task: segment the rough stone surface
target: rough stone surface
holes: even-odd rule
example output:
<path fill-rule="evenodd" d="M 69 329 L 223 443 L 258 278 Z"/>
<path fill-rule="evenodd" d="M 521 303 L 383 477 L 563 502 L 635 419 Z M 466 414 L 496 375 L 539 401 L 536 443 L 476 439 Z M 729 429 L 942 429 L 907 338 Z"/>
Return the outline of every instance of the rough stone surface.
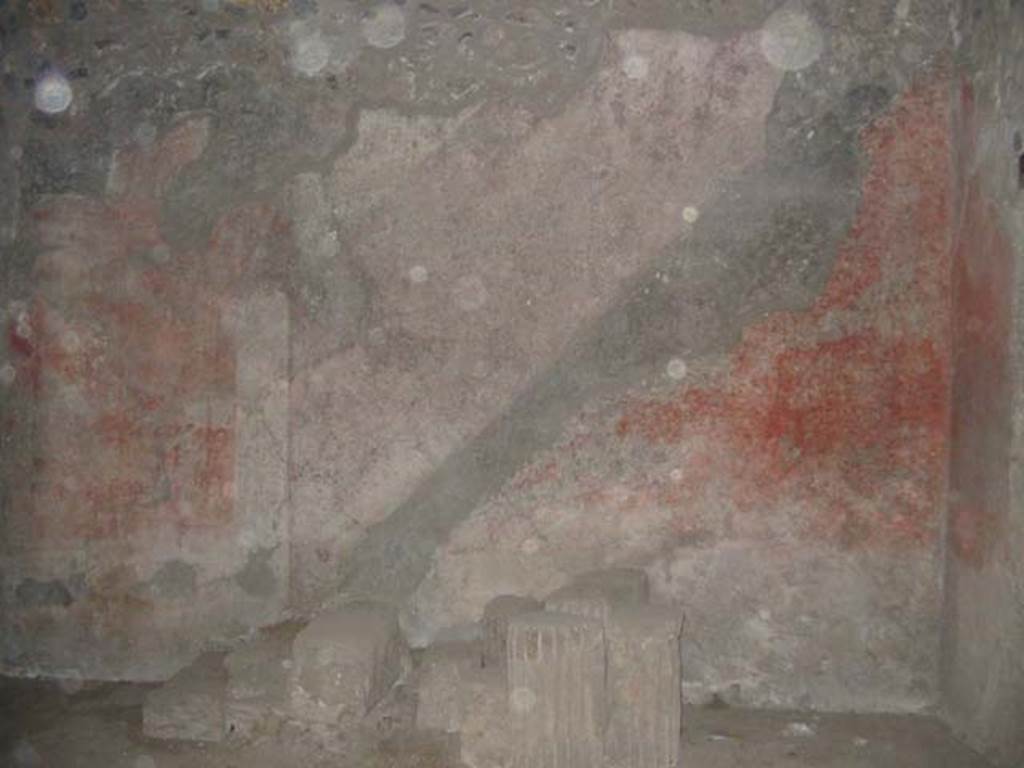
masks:
<path fill-rule="evenodd" d="M 0 679 L 0 761 L 21 768 L 39 765 L 82 768 L 209 768 L 277 768 L 297 766 L 323 768 L 448 768 L 450 758 L 459 759 L 449 736 L 440 734 L 390 740 L 359 760 L 316 752 L 307 740 L 261 740 L 250 744 L 162 742 L 144 738 L 137 726 L 143 686 L 130 684 L 100 685 L 72 696 L 62 695 L 54 684 L 42 680 Z M 688 765 L 708 768 L 992 768 L 990 763 L 952 737 L 948 729 L 933 717 L 884 715 L 825 714 L 808 711 L 764 711 L 723 707 L 687 709 L 683 749 Z M 815 736 L 791 737 L 784 732 L 793 721 L 813 725 Z M 504 768 L 508 762 L 485 764 L 488 768 Z"/>
<path fill-rule="evenodd" d="M 607 663 L 607 696 L 608 716 L 605 737 L 605 761 L 608 768 L 673 768 L 679 764 L 681 720 L 680 634 L 683 627 L 680 610 L 670 607 L 647 605 L 624 605 L 615 607 L 608 618 L 605 627 Z"/>
<path fill-rule="evenodd" d="M 658 377 L 577 409 L 558 444 L 541 452 L 493 497 L 457 526 L 413 598 L 421 614 L 446 625 L 476 614 L 482 605 L 476 586 L 494 582 L 522 594 L 544 594 L 587 566 L 645 564 L 656 598 L 681 602 L 693 625 L 683 644 L 687 696 L 700 701 L 718 695 L 774 707 L 806 703 L 826 709 L 916 709 L 936 698 L 941 560 L 938 551 L 947 476 L 952 177 L 948 79 L 939 75 L 923 78 L 858 135 L 865 158 L 863 189 L 853 226 L 839 239 L 837 263 L 806 309 L 758 314 L 728 354 L 688 354 L 688 376 L 677 382 L 657 367 Z M 799 200 L 778 201 L 756 247 L 761 255 L 779 245 L 788 260 L 792 233 L 820 230 L 805 217 L 829 197 L 802 186 Z M 711 244 L 718 226 L 737 233 L 736 220 L 713 222 L 708 214 L 699 218 L 689 253 L 700 252 L 703 232 Z M 743 253 L 735 241 L 726 241 L 731 261 Z M 911 607 L 895 611 L 897 593 Z M 856 648 L 841 637 L 863 636 Z M 776 290 L 751 286 L 752 296 Z"/>
<path fill-rule="evenodd" d="M 1001 766 L 1016 766 L 1024 762 L 1024 661 L 1019 650 L 1024 642 L 1024 476 L 1020 459 L 1024 428 L 1024 311 L 1019 298 L 1024 290 L 1024 221 L 1021 216 L 1021 190 L 1024 186 L 1023 140 L 1024 108 L 1016 85 L 1024 72 L 1024 10 L 1017 3 L 962 3 L 957 34 L 962 38 L 956 120 L 959 191 L 953 289 L 953 347 L 956 363 L 953 383 L 952 434 L 942 681 L 945 709 L 955 731 Z"/>
<path fill-rule="evenodd" d="M 602 761 L 604 728 L 606 721 L 605 660 L 604 630 L 600 622 L 584 617 L 561 613 L 538 612 L 516 616 L 509 622 L 508 641 L 507 681 L 513 748 L 512 765 L 524 768 L 590 768 Z"/>
<path fill-rule="evenodd" d="M 223 653 L 209 653 L 201 656 L 163 685 L 147 694 L 143 708 L 143 733 L 150 738 L 211 742 L 220 742 L 225 737 L 225 691 L 227 679 Z"/>
<path fill-rule="evenodd" d="M 509 724 L 508 699 L 504 666 L 482 667 L 480 644 L 454 643 L 434 645 L 426 651 L 414 676 L 417 694 L 416 729 L 437 730 L 458 735 L 460 762 L 468 768 L 496 768 L 507 765 L 513 749 Z"/>
<path fill-rule="evenodd" d="M 224 664 L 228 677 L 225 706 L 226 731 L 229 738 L 246 739 L 259 735 L 262 730 L 272 730 L 273 722 L 278 722 L 289 714 L 289 672 L 293 639 L 303 627 L 303 623 L 293 622 L 261 630 L 254 638 L 225 656 Z"/>
<path fill-rule="evenodd" d="M 942 687 L 972 739 L 1016 758 L 1019 667 L 1005 638 L 1020 638 L 1017 477 L 1017 315 L 1002 290 L 1015 281 L 1019 174 L 1016 7 L 1010 0 L 564 0 L 437 0 L 370 4 L 353 0 L 199 0 L 177 3 L 24 0 L 0 12 L 0 593 L 0 670 L 21 675 L 162 680 L 212 642 L 230 642 L 290 615 L 310 615 L 335 594 L 393 599 L 416 646 L 471 620 L 495 594 L 546 595 L 589 568 L 630 567 L 647 571 L 655 599 L 682 603 L 692 621 L 682 648 L 687 695 L 780 706 L 911 711 L 935 704 Z M 956 126 L 961 77 L 975 78 L 977 136 Z M 948 586 L 945 667 L 938 667 L 943 582 Z"/>
<path fill-rule="evenodd" d="M 415 729 L 416 703 L 416 692 L 414 686 L 407 680 L 396 683 L 385 697 L 373 708 L 360 725 L 363 736 L 371 740 L 379 740 L 410 732 Z"/>
<path fill-rule="evenodd" d="M 558 113 L 539 123 L 513 102 L 488 104 L 452 119 L 409 117 L 385 110 L 363 111 L 355 144 L 324 176 L 323 188 L 346 239 L 347 260 L 362 267 L 357 280 L 374 299 L 359 344 L 339 349 L 334 327 L 323 341 L 306 337 L 293 347 L 297 366 L 293 383 L 293 457 L 299 473 L 293 488 L 293 550 L 300 594 L 313 594 L 341 568 L 346 591 L 405 595 L 423 578 L 450 522 L 467 515 L 543 442 L 553 439 L 573 402 L 603 377 L 579 366 L 580 385 L 550 375 L 553 365 L 568 365 L 574 336 L 617 304 L 636 276 L 688 230 L 680 214 L 685 205 L 701 205 L 715 190 L 763 154 L 764 132 L 747 130 L 768 113 L 780 75 L 760 58 L 752 35 L 727 46 L 681 33 L 629 29 L 615 33 L 591 82 L 565 100 Z M 411 615 L 410 639 L 416 646 L 428 642 L 437 626 Z M 630 79 L 623 66 L 632 55 L 650 62 L 647 79 Z M 532 382 L 546 379 L 561 389 L 530 405 Z M 486 599 L 503 591 L 498 571 L 492 581 L 468 585 Z M 441 193 L 447 202 L 444 216 L 419 208 L 419 201 Z M 725 86 L 736 98 L 706 95 L 699 84 L 706 79 Z M 430 278 L 418 284 L 405 277 L 419 265 Z M 384 210 L 408 211 L 380 228 Z M 565 254 L 575 266 L 564 270 L 553 253 Z M 471 448 L 475 435 L 488 443 Z M 706 105 L 697 117 L 694 103 Z"/>
<path fill-rule="evenodd" d="M 603 624 L 607 624 L 609 615 L 616 605 L 647 602 L 649 590 L 647 575 L 643 570 L 620 568 L 600 571 L 589 571 L 573 579 L 570 583 L 547 596 L 544 602 L 545 610 L 581 615 L 599 620 Z"/>
<path fill-rule="evenodd" d="M 483 661 L 485 666 L 504 667 L 507 655 L 507 634 L 509 621 L 518 614 L 532 612 L 542 609 L 543 604 L 532 598 L 513 595 L 501 595 L 490 600 L 484 608 L 482 616 L 483 634 Z"/>
<path fill-rule="evenodd" d="M 464 709 L 462 698 L 465 678 L 482 668 L 482 650 L 477 643 L 445 643 L 432 646 L 425 652 L 415 673 L 415 686 L 417 693 L 416 727 L 425 730 L 440 730 L 454 733 L 460 731 Z"/>
<path fill-rule="evenodd" d="M 461 762 L 468 768 L 503 768 L 511 763 L 515 745 L 511 740 L 513 731 L 509 726 L 510 719 L 507 687 L 505 677 L 498 669 L 486 668 L 475 671 L 464 678 L 463 699 L 464 705 L 459 734 Z"/>
<path fill-rule="evenodd" d="M 290 679 L 291 714 L 297 719 L 330 725 L 356 725 L 388 692 L 408 667 L 408 651 L 393 609 L 383 604 L 362 601 L 321 613 L 296 635 L 292 644 Z"/>

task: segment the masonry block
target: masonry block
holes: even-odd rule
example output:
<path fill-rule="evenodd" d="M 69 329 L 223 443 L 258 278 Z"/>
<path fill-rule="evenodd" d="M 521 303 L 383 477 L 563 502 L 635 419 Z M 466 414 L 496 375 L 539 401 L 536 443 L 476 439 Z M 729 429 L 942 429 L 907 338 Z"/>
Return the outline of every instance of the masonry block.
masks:
<path fill-rule="evenodd" d="M 573 579 L 570 583 L 554 592 L 545 599 L 546 610 L 575 614 L 597 619 L 605 623 L 612 607 L 617 604 L 643 603 L 647 601 L 649 592 L 647 576 L 642 569 L 614 568 L 583 573 Z"/>
<path fill-rule="evenodd" d="M 507 698 L 504 671 L 499 666 L 481 667 L 481 643 L 449 643 L 431 647 L 426 652 L 416 673 L 417 694 L 416 729 L 424 731 L 440 731 L 459 735 L 459 751 L 461 763 L 469 768 L 492 768 L 505 765 L 510 755 L 511 743 L 509 738 Z"/>
<path fill-rule="evenodd" d="M 223 653 L 208 653 L 202 655 L 163 685 L 147 694 L 143 708 L 143 733 L 150 738 L 218 742 L 225 736 L 225 692 L 227 679 Z"/>
<path fill-rule="evenodd" d="M 510 721 L 515 745 L 511 764 L 519 768 L 591 768 L 601 763 L 605 720 L 605 655 L 603 629 L 601 622 L 587 617 L 563 613 L 535 612 L 515 616 L 508 623 L 507 678 Z"/>
<path fill-rule="evenodd" d="M 462 764 L 468 768 L 503 768 L 509 765 L 514 747 L 509 726 L 509 714 L 507 689 L 504 671 L 496 667 L 475 669 L 462 680 L 460 736 L 460 757 Z"/>
<path fill-rule="evenodd" d="M 288 715 L 288 685 L 292 643 L 304 624 L 297 622 L 289 622 L 265 629 L 249 642 L 226 655 L 224 663 L 228 678 L 226 693 L 225 712 L 227 735 L 232 738 L 249 738 L 276 719 L 282 719 Z"/>
<path fill-rule="evenodd" d="M 494 598 L 485 606 L 482 619 L 483 629 L 483 658 L 485 666 L 503 667 L 506 659 L 506 641 L 509 620 L 514 616 L 524 613 L 542 610 L 542 604 L 533 598 L 513 595 L 501 595 Z"/>
<path fill-rule="evenodd" d="M 482 667 L 481 648 L 479 643 L 455 642 L 434 645 L 426 650 L 415 673 L 417 696 L 416 729 L 455 732 L 460 730 L 462 718 L 462 695 L 465 679 Z"/>
<path fill-rule="evenodd" d="M 291 715 L 301 720 L 327 724 L 358 722 L 380 701 L 408 667 L 408 649 L 400 630 L 395 609 L 380 603 L 361 600 L 320 614 L 296 636 L 292 645 L 292 666 L 290 680 Z"/>
<path fill-rule="evenodd" d="M 681 721 L 680 638 L 683 617 L 677 608 L 648 605 L 618 605 L 610 613 L 606 627 L 608 722 L 605 738 L 606 768 L 673 768 L 678 765 Z"/>

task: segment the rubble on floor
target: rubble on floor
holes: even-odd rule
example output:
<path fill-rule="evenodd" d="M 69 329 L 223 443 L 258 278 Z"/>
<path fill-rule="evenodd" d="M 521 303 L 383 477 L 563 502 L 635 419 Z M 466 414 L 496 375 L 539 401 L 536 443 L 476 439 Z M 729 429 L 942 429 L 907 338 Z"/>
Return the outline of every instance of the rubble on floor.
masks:
<path fill-rule="evenodd" d="M 676 607 L 649 605 L 646 573 L 637 570 L 616 569 L 583 574 L 541 602 L 531 597 L 498 595 L 485 607 L 478 639 L 440 642 L 418 653 L 414 666 L 394 608 L 378 602 L 356 601 L 324 611 L 306 624 L 295 622 L 263 630 L 227 654 L 207 654 L 147 696 L 144 707 L 145 734 L 152 738 L 247 743 L 269 738 L 306 740 L 328 752 L 373 755 L 373 761 L 394 764 L 409 745 L 431 743 L 429 764 L 489 768 L 520 766 L 524 768 L 670 768 L 678 763 L 681 719 L 679 642 L 683 618 Z"/>

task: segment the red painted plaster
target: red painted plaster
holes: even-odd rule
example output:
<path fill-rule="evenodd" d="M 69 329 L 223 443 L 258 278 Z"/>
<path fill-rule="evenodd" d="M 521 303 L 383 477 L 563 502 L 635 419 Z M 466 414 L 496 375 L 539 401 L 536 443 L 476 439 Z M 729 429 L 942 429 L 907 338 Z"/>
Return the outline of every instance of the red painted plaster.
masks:
<path fill-rule="evenodd" d="M 937 534 L 943 504 L 949 439 L 951 159 L 947 82 L 916 87 L 861 136 L 868 164 L 857 216 L 838 254 L 833 273 L 818 300 L 806 312 L 777 314 L 751 326 L 720 372 L 698 385 L 684 385 L 669 399 L 640 399 L 627 403 L 615 429 L 618 437 L 669 446 L 685 442 L 694 448 L 685 453 L 676 482 L 662 493 L 663 502 L 680 504 L 680 528 L 713 484 L 738 512 L 751 517 L 768 508 L 789 507 L 797 533 L 845 548 L 931 546 Z"/>
<path fill-rule="evenodd" d="M 18 492 L 20 512 L 30 523 L 35 547 L 59 541 L 128 539 L 156 530 L 216 532 L 229 530 L 234 511 L 236 342 L 222 320 L 230 311 L 233 289 L 246 264 L 237 263 L 229 281 L 210 282 L 206 264 L 218 262 L 225 238 L 235 245 L 232 263 L 280 224 L 267 206 L 252 206 L 224 217 L 206 252 L 174 251 L 161 241 L 156 200 L 178 172 L 201 154 L 207 135 L 203 119 L 184 122 L 151 147 L 120 152 L 112 172 L 110 194 L 105 200 L 66 195 L 45 199 L 33 213 L 36 240 L 43 250 L 37 274 L 44 289 L 33 303 L 28 322 L 10 327 L 7 341 L 17 359 L 19 379 L 38 403 L 38 440 L 45 459 L 36 466 L 28 492 Z M 147 255 L 157 245 L 165 252 L 156 264 Z"/>

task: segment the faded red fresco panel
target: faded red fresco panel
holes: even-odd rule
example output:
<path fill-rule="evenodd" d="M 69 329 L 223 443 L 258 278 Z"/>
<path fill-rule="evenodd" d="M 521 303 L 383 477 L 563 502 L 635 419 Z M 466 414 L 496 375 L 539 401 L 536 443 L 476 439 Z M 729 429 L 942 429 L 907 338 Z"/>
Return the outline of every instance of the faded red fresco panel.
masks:
<path fill-rule="evenodd" d="M 950 469 L 951 505 L 950 538 L 953 551 L 961 561 L 977 566 L 984 564 L 999 536 L 1009 509 L 1009 470 L 1011 435 L 1010 346 L 1013 275 L 1013 248 L 1001 227 L 996 209 L 986 201 L 976 178 L 968 184 L 957 247 L 954 256 L 954 337 L 955 374 L 953 382 L 952 452 Z"/>
<path fill-rule="evenodd" d="M 157 526 L 211 529 L 229 522 L 233 510 L 234 436 L 234 349 L 219 328 L 215 310 L 196 295 L 193 314 L 185 316 L 153 299 L 119 302 L 88 298 L 78 310 L 84 321 L 76 322 L 38 305 L 37 316 L 52 319 L 33 328 L 34 358 L 42 379 L 40 434 L 41 451 L 35 481 L 33 529 L 39 539 L 118 538 Z"/>
<path fill-rule="evenodd" d="M 66 195 L 46 199 L 33 213 L 35 239 L 43 251 L 37 268 L 42 294 L 7 330 L 7 342 L 17 370 L 16 384 L 37 402 L 37 448 L 29 490 L 18 494 L 21 514 L 37 543 L 83 539 L 120 539 L 158 528 L 181 531 L 226 529 L 234 510 L 235 426 L 234 401 L 236 356 L 233 339 L 221 322 L 231 302 L 229 287 L 211 288 L 200 255 L 170 250 L 160 237 L 155 199 L 179 170 L 201 155 L 208 131 L 204 119 L 181 123 L 151 148 L 126 151 L 117 157 L 108 201 Z M 262 233 L 276 221 L 263 211 Z M 151 248 L 162 248 L 161 258 L 150 258 Z"/>
<path fill-rule="evenodd" d="M 628 403 L 616 427 L 619 437 L 669 445 L 685 442 L 700 447 L 683 462 L 674 488 L 662 491 L 662 500 L 697 506 L 711 481 L 742 515 L 753 516 L 768 508 L 802 510 L 792 526 L 799 534 L 845 548 L 932 546 L 939 532 L 949 446 L 951 193 L 953 177 L 950 142 L 948 82 L 917 86 L 861 136 L 868 163 L 857 216 L 838 254 L 833 274 L 818 300 L 806 313 L 780 313 L 750 327 L 722 372 L 703 386 L 682 386 L 672 398 Z"/>

